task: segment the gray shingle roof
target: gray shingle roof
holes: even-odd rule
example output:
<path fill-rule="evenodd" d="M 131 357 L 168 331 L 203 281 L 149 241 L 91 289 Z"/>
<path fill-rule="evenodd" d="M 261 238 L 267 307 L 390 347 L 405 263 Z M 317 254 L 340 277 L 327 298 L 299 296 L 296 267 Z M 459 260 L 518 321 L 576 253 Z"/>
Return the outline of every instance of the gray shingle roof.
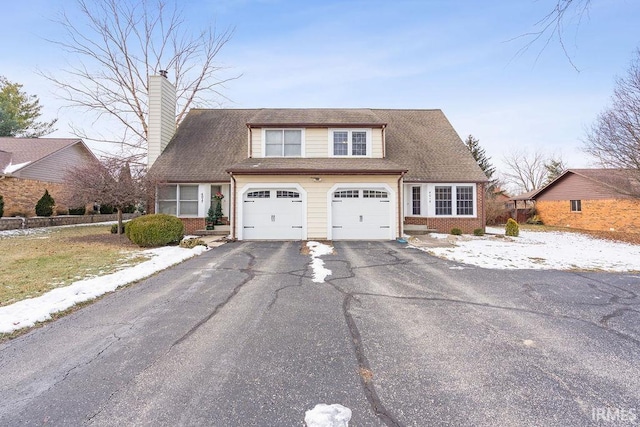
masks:
<path fill-rule="evenodd" d="M 25 164 L 26 168 L 26 163 L 30 164 L 45 158 L 63 149 L 82 141 L 77 138 L 24 138 L 0 137 L 0 152 L 6 152 L 0 156 L 0 171 L 10 164 L 14 165 Z M 5 163 L 3 167 L 2 163 Z"/>
<path fill-rule="evenodd" d="M 350 168 L 357 172 L 371 171 L 376 167 L 381 171 L 395 171 L 408 170 L 406 181 L 453 182 L 485 182 L 485 176 L 441 110 L 331 109 L 197 109 L 190 111 L 162 155 L 156 161 L 149 170 L 160 179 L 170 182 L 204 182 L 229 181 L 228 169 L 238 173 L 246 168 L 255 169 L 254 162 L 260 161 L 259 168 L 272 172 L 280 168 L 284 171 L 330 169 L 341 170 Z M 386 159 L 248 159 L 248 135 L 247 124 L 254 126 L 285 125 L 355 125 L 385 126 Z"/>
<path fill-rule="evenodd" d="M 640 183 L 637 171 L 626 169 L 600 168 L 594 168 L 590 169 L 569 169 L 553 181 L 546 186 L 538 190 L 534 191 L 530 198 L 535 199 L 547 190 L 562 181 L 567 174 L 575 174 L 605 186 L 611 189 L 613 194 L 635 195 L 640 194 Z"/>
<path fill-rule="evenodd" d="M 37 161 L 62 149 L 81 141 L 78 137 L 73 139 L 63 138 L 24 138 L 0 137 L 0 150 L 11 153 L 12 157 L 12 163 L 15 164 Z"/>
<path fill-rule="evenodd" d="M 329 126 L 333 125 L 337 126 L 344 125 L 366 125 L 379 127 L 385 124 L 372 110 L 368 109 L 264 109 L 256 110 L 256 113 L 248 123 L 254 126 L 264 125 L 267 126 L 271 125 L 275 126 L 280 125 L 320 125 Z"/>

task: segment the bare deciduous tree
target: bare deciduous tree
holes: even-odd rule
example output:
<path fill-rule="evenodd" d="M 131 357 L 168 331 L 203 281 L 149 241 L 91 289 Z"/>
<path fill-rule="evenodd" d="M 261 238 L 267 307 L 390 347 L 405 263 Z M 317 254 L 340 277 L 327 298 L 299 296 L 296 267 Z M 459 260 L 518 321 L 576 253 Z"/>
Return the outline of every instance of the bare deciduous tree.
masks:
<path fill-rule="evenodd" d="M 90 203 L 95 203 L 112 206 L 117 209 L 118 223 L 118 234 L 122 232 L 122 212 L 128 207 L 145 201 L 147 197 L 147 184 L 144 167 L 130 168 L 129 159 L 124 159 L 112 157 L 104 159 L 99 163 L 94 163 L 70 169 L 66 174 L 67 192 L 64 196 L 66 203 L 70 206 L 84 206 Z"/>
<path fill-rule="evenodd" d="M 89 134 L 82 128 L 73 128 L 78 136 L 87 139 L 119 143 L 126 156 L 135 155 L 138 161 L 146 155 L 148 100 L 148 75 L 167 69 L 177 89 L 178 105 L 175 122 L 180 123 L 189 108 L 212 103 L 212 98 L 224 97 L 219 90 L 225 82 L 239 77 L 222 78 L 220 73 L 223 68 L 216 61 L 217 54 L 229 42 L 233 32 L 231 28 L 219 33 L 210 27 L 195 33 L 183 18 L 175 0 L 102 0 L 98 1 L 76 0 L 80 14 L 69 15 L 62 13 L 58 20 L 66 35 L 60 40 L 50 40 L 70 54 L 68 68 L 55 74 L 42 72 L 59 90 L 68 107 L 79 107 L 94 114 L 96 119 L 106 120 L 118 129 L 106 135 Z"/>
<path fill-rule="evenodd" d="M 561 158 L 549 157 L 539 150 L 532 153 L 525 151 L 515 151 L 504 157 L 503 161 L 506 166 L 506 170 L 503 174 L 505 181 L 514 186 L 521 192 L 529 192 L 543 187 L 548 180 L 549 174 L 557 172 L 554 166 L 561 165 L 564 169 L 564 163 Z"/>
<path fill-rule="evenodd" d="M 565 34 L 567 26 L 567 21 L 577 20 L 576 28 L 578 28 L 582 20 L 588 13 L 591 4 L 591 0 L 557 0 L 552 10 L 534 24 L 535 30 L 520 35 L 515 39 L 526 38 L 530 40 L 518 51 L 519 55 L 538 43 L 543 43 L 538 55 L 556 38 L 569 62 L 574 69 L 579 71 L 578 67 L 574 63 L 566 47 L 565 38 Z"/>
<path fill-rule="evenodd" d="M 637 50 L 625 77 L 617 78 L 610 106 L 599 114 L 595 122 L 588 131 L 584 144 L 585 151 L 597 158 L 603 167 L 628 170 L 631 178 L 635 176 L 635 180 L 640 181 L 640 50 Z"/>

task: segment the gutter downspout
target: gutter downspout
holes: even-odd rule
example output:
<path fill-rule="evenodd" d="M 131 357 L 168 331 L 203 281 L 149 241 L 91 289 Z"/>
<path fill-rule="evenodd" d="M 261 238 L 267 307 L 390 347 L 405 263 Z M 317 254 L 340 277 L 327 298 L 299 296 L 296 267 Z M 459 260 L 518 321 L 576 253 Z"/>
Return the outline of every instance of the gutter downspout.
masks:
<path fill-rule="evenodd" d="M 236 214 L 237 210 L 236 189 L 236 180 L 232 172 L 228 172 L 232 180 L 231 190 L 232 202 L 231 228 L 231 239 L 236 241 Z"/>
<path fill-rule="evenodd" d="M 383 125 L 381 130 L 382 134 L 382 157 L 385 158 L 386 158 L 386 132 L 385 134 L 386 125 Z"/>
<path fill-rule="evenodd" d="M 398 202 L 398 238 L 403 238 L 403 225 L 404 219 L 402 215 L 403 197 L 402 187 L 401 182 L 406 172 L 402 172 L 397 182 Z"/>

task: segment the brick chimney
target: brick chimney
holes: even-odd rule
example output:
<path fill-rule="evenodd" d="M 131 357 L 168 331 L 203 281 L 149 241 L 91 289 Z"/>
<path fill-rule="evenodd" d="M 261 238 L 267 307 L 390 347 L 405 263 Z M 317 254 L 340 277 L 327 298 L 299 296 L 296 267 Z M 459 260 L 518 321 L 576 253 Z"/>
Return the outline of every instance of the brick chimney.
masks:
<path fill-rule="evenodd" d="M 176 127 L 175 115 L 176 105 L 176 90 L 173 84 L 169 82 L 166 70 L 160 70 L 159 75 L 155 75 L 149 76 L 149 110 L 147 135 L 148 153 L 148 167 L 151 167 L 155 160 L 160 156 L 175 133 Z"/>

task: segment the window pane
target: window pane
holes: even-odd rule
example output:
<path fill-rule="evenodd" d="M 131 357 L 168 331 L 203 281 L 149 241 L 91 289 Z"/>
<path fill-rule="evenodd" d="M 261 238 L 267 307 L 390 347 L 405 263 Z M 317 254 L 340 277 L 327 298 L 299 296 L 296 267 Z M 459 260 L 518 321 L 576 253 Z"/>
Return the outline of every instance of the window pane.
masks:
<path fill-rule="evenodd" d="M 187 215 L 197 215 L 198 213 L 198 202 L 196 201 L 191 201 L 185 202 L 181 201 L 179 204 L 180 208 L 180 216 Z"/>
<path fill-rule="evenodd" d="M 198 197 L 198 186 L 196 185 L 180 185 L 180 201 L 196 201 L 197 203 Z"/>
<path fill-rule="evenodd" d="M 333 133 L 333 145 L 334 149 L 333 154 L 336 155 L 348 155 L 348 131 L 337 131 Z"/>
<path fill-rule="evenodd" d="M 571 200 L 571 211 L 574 212 L 581 212 L 581 200 Z"/>
<path fill-rule="evenodd" d="M 456 207 L 457 215 L 473 215 L 473 186 L 457 186 L 456 189 Z"/>
<path fill-rule="evenodd" d="M 265 130 L 265 156 L 282 156 L 283 133 L 282 130 Z"/>
<path fill-rule="evenodd" d="M 421 211 L 421 188 L 419 187 L 412 187 L 412 211 L 413 215 L 420 215 Z"/>
<path fill-rule="evenodd" d="M 301 156 L 301 145 L 299 144 L 295 145 L 289 144 L 285 144 L 284 149 L 284 156 Z"/>
<path fill-rule="evenodd" d="M 262 190 L 260 191 L 249 192 L 247 195 L 247 198 L 270 198 L 270 191 L 268 190 Z"/>
<path fill-rule="evenodd" d="M 437 186 L 435 189 L 435 205 L 436 215 L 452 215 L 452 192 L 451 187 Z"/>
<path fill-rule="evenodd" d="M 176 210 L 176 206 L 177 206 L 175 201 L 159 201 L 158 204 L 158 213 L 173 215 L 177 214 Z"/>
<path fill-rule="evenodd" d="M 352 131 L 352 155 L 366 155 L 366 132 L 358 131 Z"/>
<path fill-rule="evenodd" d="M 363 190 L 363 198 L 388 198 L 388 194 L 386 191 L 370 190 Z"/>
<path fill-rule="evenodd" d="M 285 145 L 290 144 L 295 144 L 300 145 L 301 143 L 301 131 L 299 130 L 285 130 L 284 133 L 284 141 Z"/>
<path fill-rule="evenodd" d="M 158 199 L 161 200 L 176 200 L 177 198 L 177 185 L 165 185 L 167 186 L 162 186 L 158 188 Z"/>
<path fill-rule="evenodd" d="M 340 191 L 334 192 L 334 198 L 359 198 L 359 190 L 342 190 L 344 191 Z"/>
<path fill-rule="evenodd" d="M 266 130 L 265 133 L 265 143 L 270 145 L 274 144 L 278 145 L 282 144 L 282 131 L 280 130 Z"/>

